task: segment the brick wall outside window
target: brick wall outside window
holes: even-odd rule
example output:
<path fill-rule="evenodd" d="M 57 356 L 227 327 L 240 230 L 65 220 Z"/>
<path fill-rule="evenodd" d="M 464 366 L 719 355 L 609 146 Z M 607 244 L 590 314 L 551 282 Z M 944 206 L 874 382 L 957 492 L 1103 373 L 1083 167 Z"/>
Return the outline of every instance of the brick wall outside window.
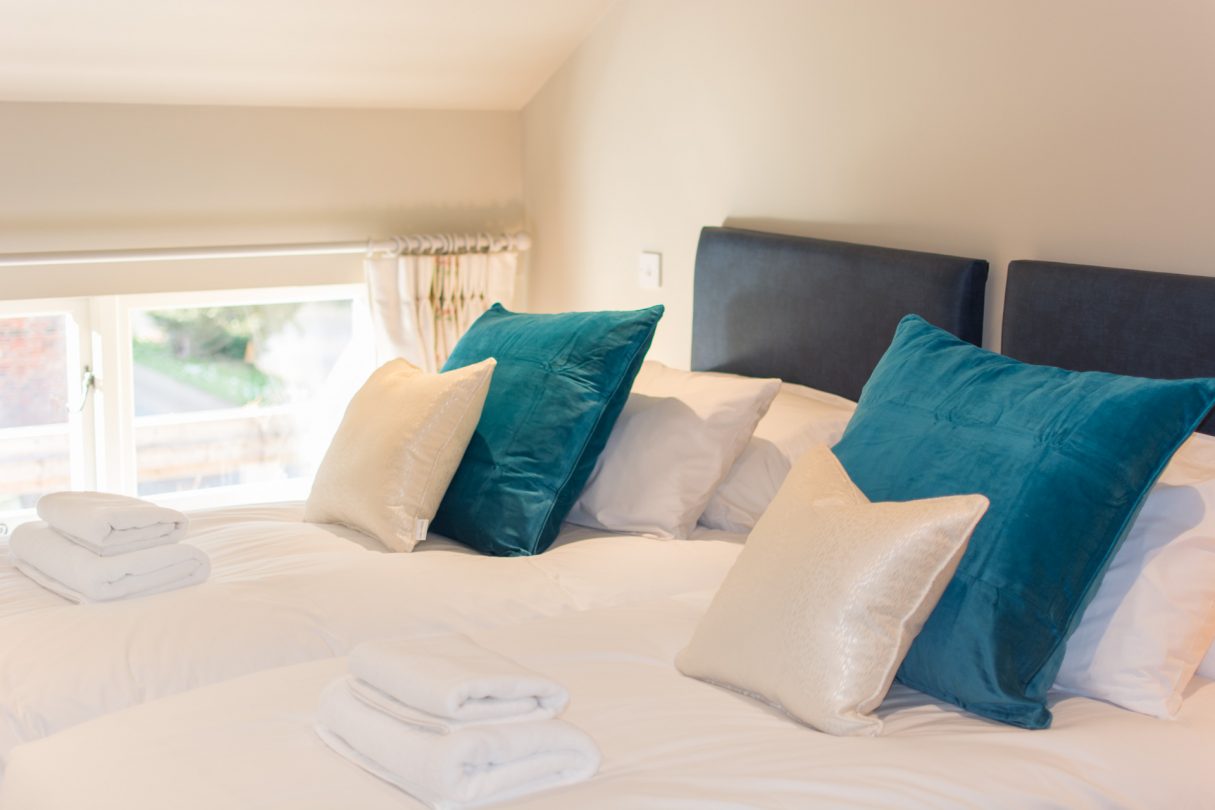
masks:
<path fill-rule="evenodd" d="M 0 428 L 22 427 L 49 424 L 60 424 L 66 421 L 66 373 L 65 360 L 66 324 L 63 315 L 0 318 Z"/>

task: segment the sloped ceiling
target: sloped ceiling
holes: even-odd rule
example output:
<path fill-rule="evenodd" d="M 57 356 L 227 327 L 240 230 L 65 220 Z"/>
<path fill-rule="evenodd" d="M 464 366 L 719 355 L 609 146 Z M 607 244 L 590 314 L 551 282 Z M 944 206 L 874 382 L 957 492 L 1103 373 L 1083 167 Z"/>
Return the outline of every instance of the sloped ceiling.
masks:
<path fill-rule="evenodd" d="M 521 108 L 593 28 L 614 0 L 0 0 L 0 100 L 191 104 L 511 110 Z"/>

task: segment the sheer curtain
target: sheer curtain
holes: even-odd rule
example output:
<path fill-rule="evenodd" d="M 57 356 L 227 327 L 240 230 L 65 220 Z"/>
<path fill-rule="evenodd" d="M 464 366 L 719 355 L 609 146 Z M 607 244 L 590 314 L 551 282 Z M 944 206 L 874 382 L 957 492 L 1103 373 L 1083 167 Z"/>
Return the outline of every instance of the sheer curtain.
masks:
<path fill-rule="evenodd" d="M 381 363 L 400 356 L 426 371 L 437 371 L 447 359 L 459 338 L 478 317 L 496 301 L 509 308 L 513 300 L 518 255 L 513 252 L 441 254 L 367 257 L 364 264 L 373 316 L 377 362 Z"/>

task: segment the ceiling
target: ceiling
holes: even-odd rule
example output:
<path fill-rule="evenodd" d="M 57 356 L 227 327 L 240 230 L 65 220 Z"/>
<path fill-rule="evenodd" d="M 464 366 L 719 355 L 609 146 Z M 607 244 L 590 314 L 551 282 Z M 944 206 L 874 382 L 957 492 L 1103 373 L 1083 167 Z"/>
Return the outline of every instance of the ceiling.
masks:
<path fill-rule="evenodd" d="M 0 100 L 294 106 L 389 107 L 428 109 L 518 109 L 524 105 L 592 29 L 614 0 L 0 0 Z"/>

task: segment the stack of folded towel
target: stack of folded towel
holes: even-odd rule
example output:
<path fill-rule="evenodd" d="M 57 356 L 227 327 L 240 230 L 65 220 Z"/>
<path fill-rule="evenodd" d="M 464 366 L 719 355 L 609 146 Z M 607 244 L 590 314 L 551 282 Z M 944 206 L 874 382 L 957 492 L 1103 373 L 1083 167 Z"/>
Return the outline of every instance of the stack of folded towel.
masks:
<path fill-rule="evenodd" d="M 17 526 L 10 539 L 10 550 L 20 571 L 47 589 L 75 602 L 100 602 L 142 596 L 196 584 L 206 580 L 210 572 L 210 559 L 198 548 L 177 542 L 185 535 L 188 524 L 185 514 L 138 499 L 114 494 L 89 492 L 59 492 L 42 497 L 37 504 L 37 514 L 43 520 Z"/>
<path fill-rule="evenodd" d="M 595 743 L 582 731 L 556 718 L 569 700 L 564 688 L 459 635 L 363 644 L 355 649 L 349 658 L 349 674 L 330 685 L 322 695 L 316 731 L 329 746 L 364 769 L 435 808 L 472 807 L 502 801 L 589 778 L 599 769 L 600 755 Z"/>

